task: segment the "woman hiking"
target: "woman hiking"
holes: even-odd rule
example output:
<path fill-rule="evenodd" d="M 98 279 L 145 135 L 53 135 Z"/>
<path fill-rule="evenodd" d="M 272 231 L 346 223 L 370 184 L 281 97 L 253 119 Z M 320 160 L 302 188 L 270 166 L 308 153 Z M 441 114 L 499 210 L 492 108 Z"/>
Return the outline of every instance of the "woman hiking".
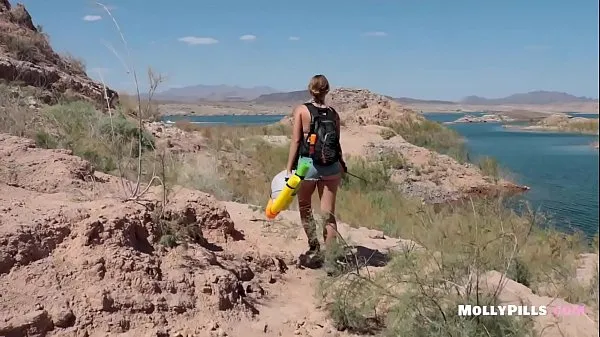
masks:
<path fill-rule="evenodd" d="M 336 194 L 343 175 L 346 171 L 346 165 L 342 157 L 340 142 L 340 119 L 338 114 L 332 107 L 325 105 L 325 98 L 330 88 L 327 78 L 323 75 L 316 75 L 311 78 L 308 87 L 309 92 L 312 97 L 310 101 L 296 107 L 293 112 L 293 131 L 286 170 L 288 178 L 301 160 L 310 162 L 310 168 L 301 185 L 297 194 L 301 221 L 308 240 L 309 249 L 304 255 L 305 264 L 311 267 L 320 267 L 324 261 L 316 231 L 316 225 L 312 212 L 311 202 L 313 193 L 317 188 L 320 200 L 320 207 L 323 214 L 323 237 L 327 248 L 336 242 L 337 228 L 335 213 Z"/>

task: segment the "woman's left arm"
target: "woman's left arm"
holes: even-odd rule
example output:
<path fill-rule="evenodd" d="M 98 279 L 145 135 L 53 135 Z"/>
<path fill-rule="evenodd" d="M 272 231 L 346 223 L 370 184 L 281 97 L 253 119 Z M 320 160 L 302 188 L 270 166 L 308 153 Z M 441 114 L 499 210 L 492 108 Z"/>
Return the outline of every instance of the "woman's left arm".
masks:
<path fill-rule="evenodd" d="M 286 168 L 288 175 L 291 175 L 293 168 L 294 163 L 298 154 L 298 150 L 301 142 L 303 133 L 302 118 L 302 106 L 299 106 L 294 109 L 293 116 L 293 129 Z"/>

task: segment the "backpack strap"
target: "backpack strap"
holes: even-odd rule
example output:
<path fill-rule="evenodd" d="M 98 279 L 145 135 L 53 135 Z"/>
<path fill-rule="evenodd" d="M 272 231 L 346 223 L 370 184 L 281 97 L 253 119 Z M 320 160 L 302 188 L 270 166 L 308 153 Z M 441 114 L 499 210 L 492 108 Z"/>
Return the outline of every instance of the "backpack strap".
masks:
<path fill-rule="evenodd" d="M 315 106 L 312 102 L 304 103 L 304 104 L 307 108 L 311 117 L 309 134 L 310 134 L 314 133 L 315 121 L 316 118 L 320 118 L 319 110 L 324 109 L 326 108 L 320 108 Z M 335 116 L 335 110 L 329 106 L 325 109 L 327 109 L 327 118 L 333 120 Z"/>
<path fill-rule="evenodd" d="M 318 108 L 315 106 L 310 102 L 306 103 L 303 104 L 307 107 L 307 108 L 310 114 L 311 120 L 310 119 L 310 124 L 309 135 L 314 133 L 315 121 L 315 116 L 318 116 Z"/>

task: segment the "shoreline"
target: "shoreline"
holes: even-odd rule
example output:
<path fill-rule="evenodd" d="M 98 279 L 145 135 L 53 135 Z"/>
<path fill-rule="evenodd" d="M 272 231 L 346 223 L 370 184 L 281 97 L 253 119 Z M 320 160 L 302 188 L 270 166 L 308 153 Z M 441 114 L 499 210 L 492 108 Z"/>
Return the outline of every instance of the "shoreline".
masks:
<path fill-rule="evenodd" d="M 160 116 L 171 115 L 207 116 L 218 115 L 269 115 L 290 114 L 294 106 L 303 102 L 281 102 L 265 103 L 243 102 L 202 102 L 204 103 L 166 102 L 156 101 Z M 517 112 L 524 115 L 547 116 L 556 113 L 585 114 L 594 114 L 599 115 L 598 106 L 561 104 L 555 105 L 524 105 L 490 106 L 464 105 L 449 106 L 432 104 L 405 104 L 399 103 L 401 107 L 411 109 L 421 114 L 435 113 L 452 114 L 485 113 L 491 114 L 498 113 L 504 114 Z"/>
<path fill-rule="evenodd" d="M 167 115 L 162 115 L 160 116 L 161 120 L 162 120 L 167 117 L 175 117 L 179 119 L 187 117 L 250 117 L 263 116 L 267 116 L 271 117 L 280 116 L 283 118 L 288 116 L 289 115 L 281 114 L 217 114 L 205 115 L 193 114 L 189 114 L 173 115 L 169 114 Z"/>

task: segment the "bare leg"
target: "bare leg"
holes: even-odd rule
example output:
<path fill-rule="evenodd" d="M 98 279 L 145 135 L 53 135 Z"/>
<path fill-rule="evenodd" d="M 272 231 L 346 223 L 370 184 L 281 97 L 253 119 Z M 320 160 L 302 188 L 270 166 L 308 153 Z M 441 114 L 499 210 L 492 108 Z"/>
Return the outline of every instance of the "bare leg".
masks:
<path fill-rule="evenodd" d="M 323 212 L 324 222 L 324 228 L 323 232 L 325 243 L 327 247 L 336 242 L 337 234 L 337 224 L 335 216 L 335 207 L 337 191 L 341 181 L 341 175 L 323 177 L 317 184 L 321 205 L 321 211 Z"/>
<path fill-rule="evenodd" d="M 301 184 L 297 195 L 301 222 L 308 239 L 309 250 L 316 251 L 320 248 L 319 242 L 316 233 L 316 226 L 312 212 L 312 195 L 314 192 L 318 181 L 304 180 Z"/>

